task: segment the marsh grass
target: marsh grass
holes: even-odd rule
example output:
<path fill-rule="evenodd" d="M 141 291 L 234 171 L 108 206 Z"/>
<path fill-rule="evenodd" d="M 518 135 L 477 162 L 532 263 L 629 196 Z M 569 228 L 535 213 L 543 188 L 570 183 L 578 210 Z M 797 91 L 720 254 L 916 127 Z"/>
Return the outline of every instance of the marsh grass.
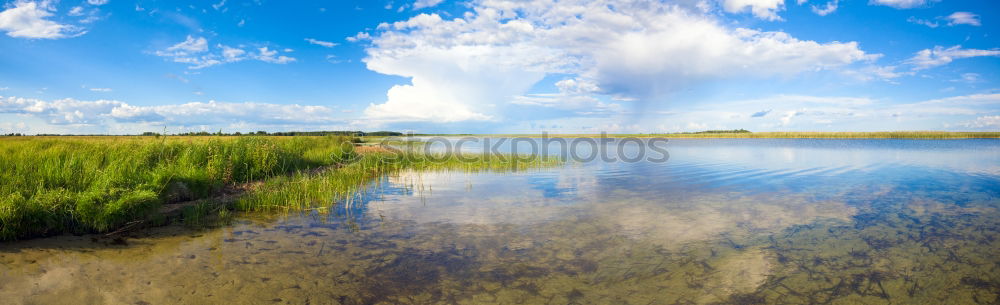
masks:
<path fill-rule="evenodd" d="M 241 211 L 290 211 L 329 207 L 340 201 L 352 198 L 370 182 L 378 176 L 403 170 L 430 171 L 454 171 L 477 172 L 482 171 L 509 172 L 555 166 L 563 162 L 557 158 L 551 157 L 520 155 L 459 154 L 431 154 L 407 151 L 383 152 L 360 155 L 354 160 L 340 168 L 317 173 L 307 173 L 301 172 L 291 176 L 284 176 L 270 179 L 236 201 L 234 208 Z"/>
<path fill-rule="evenodd" d="M 350 137 L 323 137 L 72 137 L 13 137 L 0 139 L 0 240 L 6 240 L 71 232 L 107 232 L 137 219 L 151 218 L 160 204 L 208 197 L 226 185 L 250 182 L 275 176 L 343 162 L 354 155 Z"/>
<path fill-rule="evenodd" d="M 0 241 L 65 233 L 109 232 L 141 221 L 153 225 L 166 223 L 165 216 L 158 213 L 159 207 L 164 204 L 210 198 L 226 186 L 254 182 L 254 187 L 233 202 L 221 203 L 209 199 L 182 208 L 180 217 L 185 224 L 198 226 L 214 220 L 229 218 L 230 209 L 242 211 L 283 211 L 329 205 L 352 195 L 378 176 L 403 169 L 425 170 L 514 171 L 560 163 L 553 158 L 512 155 L 429 154 L 405 150 L 376 150 L 363 154 L 354 152 L 354 139 L 347 137 L 246 137 L 58 137 L 4 138 L 0 142 Z"/>

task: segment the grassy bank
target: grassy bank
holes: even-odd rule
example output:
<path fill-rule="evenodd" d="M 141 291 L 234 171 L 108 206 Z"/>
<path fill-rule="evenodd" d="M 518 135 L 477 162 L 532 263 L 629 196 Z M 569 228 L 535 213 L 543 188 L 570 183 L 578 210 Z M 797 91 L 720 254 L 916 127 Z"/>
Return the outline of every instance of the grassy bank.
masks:
<path fill-rule="evenodd" d="M 981 138 L 1000 138 L 1000 132 L 954 132 L 932 131 L 892 131 L 890 132 L 744 132 L 740 133 L 730 132 L 671 133 L 631 134 L 607 134 L 606 137 L 622 138 L 626 137 L 649 138 L 805 138 L 828 139 L 958 139 Z M 437 136 L 466 136 L 489 137 L 520 137 L 537 138 L 543 136 L 539 134 L 485 134 L 483 135 L 433 135 Z M 593 138 L 601 137 L 601 134 L 547 134 L 548 138 L 578 138 L 582 137 Z"/>
<path fill-rule="evenodd" d="M 33 138 L 7 138 L 0 140 L 0 237 L 5 240 L 70 232 L 104 232 L 121 226 L 129 222 L 150 217 L 161 204 L 208 197 L 226 185 L 241 183 L 336 163 L 353 155 L 348 137 L 300 137 L 294 138 L 226 137 L 202 138 L 176 137 L 160 138 L 144 137 Z"/>
<path fill-rule="evenodd" d="M 0 241 L 65 233 L 108 232 L 136 222 L 153 222 L 162 218 L 161 207 L 166 204 L 211 198 L 228 186 L 255 183 L 228 208 L 247 211 L 265 211 L 308 207 L 346 196 L 378 175 L 403 168 L 423 169 L 514 170 L 556 161 L 505 158 L 498 156 L 438 156 L 378 150 L 362 154 L 356 153 L 350 137 L 271 137 L 246 136 L 242 137 L 26 137 L 0 138 Z M 185 208 L 185 215 L 198 215 Z M 208 209 L 200 203 L 197 208 Z"/>

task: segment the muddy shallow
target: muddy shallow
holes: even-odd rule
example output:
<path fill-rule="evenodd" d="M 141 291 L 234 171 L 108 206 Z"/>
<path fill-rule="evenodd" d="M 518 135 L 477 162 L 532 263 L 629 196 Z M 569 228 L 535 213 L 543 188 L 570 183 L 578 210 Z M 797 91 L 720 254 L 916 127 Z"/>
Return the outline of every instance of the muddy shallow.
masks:
<path fill-rule="evenodd" d="M 671 142 L 671 160 L 666 163 L 587 163 L 521 173 L 405 172 L 381 179 L 354 200 L 323 210 L 285 215 L 239 215 L 231 222 L 203 228 L 172 226 L 140 232 L 121 241 L 77 235 L 0 244 L 0 303 L 218 304 L 223 303 L 284 304 L 550 304 L 873 303 L 996 303 L 1000 292 L 1000 172 L 1000 144 L 992 140 L 915 141 L 819 140 L 692 140 Z"/>

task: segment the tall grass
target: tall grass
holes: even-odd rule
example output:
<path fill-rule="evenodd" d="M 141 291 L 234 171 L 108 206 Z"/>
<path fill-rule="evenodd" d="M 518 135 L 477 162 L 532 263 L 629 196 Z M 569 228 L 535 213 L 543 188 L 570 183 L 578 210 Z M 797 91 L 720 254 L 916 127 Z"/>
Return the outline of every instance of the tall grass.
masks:
<path fill-rule="evenodd" d="M 176 137 L 164 138 L 136 137 L 24 138 L 0 138 L 0 240 L 6 240 L 67 232 L 99 232 L 111 230 L 127 223 L 147 217 L 165 202 L 204 198 L 228 184 L 243 183 L 316 167 L 340 163 L 354 155 L 349 137 L 304 137 L 282 138 L 256 137 L 214 137 L 208 138 Z"/>
<path fill-rule="evenodd" d="M 406 169 L 425 171 L 454 170 L 467 171 L 518 171 L 532 168 L 552 166 L 563 163 L 558 158 L 552 157 L 521 155 L 457 154 L 430 154 L 398 151 L 373 153 L 361 155 L 358 159 L 340 168 L 319 173 L 302 173 L 270 179 L 236 201 L 234 206 L 237 210 L 248 211 L 283 211 L 308 209 L 318 207 L 327 207 L 338 201 L 351 197 L 373 179 L 384 174 Z"/>

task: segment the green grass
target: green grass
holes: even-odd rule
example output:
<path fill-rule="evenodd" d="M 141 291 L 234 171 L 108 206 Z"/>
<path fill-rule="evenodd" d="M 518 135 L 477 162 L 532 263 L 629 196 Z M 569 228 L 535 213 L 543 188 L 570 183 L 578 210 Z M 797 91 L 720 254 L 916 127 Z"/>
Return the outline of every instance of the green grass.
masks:
<path fill-rule="evenodd" d="M 354 154 L 348 137 L 213 137 L 207 138 L 173 137 L 161 138 L 139 137 L 12 137 L 0 139 L 0 240 L 6 240 L 71 232 L 107 232 L 130 222 L 151 217 L 162 203 L 208 197 L 225 185 L 248 182 L 326 165 L 340 163 Z"/>
<path fill-rule="evenodd" d="M 212 198 L 182 207 L 180 215 L 186 225 L 205 224 L 213 214 L 227 219 L 230 209 L 244 211 L 283 211 L 329 205 L 356 192 L 380 175 L 403 169 L 480 171 L 484 170 L 513 171 L 562 163 L 558 160 L 539 157 L 504 155 L 438 155 L 380 149 L 361 154 L 354 151 L 353 137 L 246 137 L 0 137 L 0 241 L 68 233 L 108 232 L 140 222 L 163 224 L 166 217 L 159 213 L 161 205 L 198 199 Z M 252 182 L 250 190 L 226 205 L 215 200 L 220 190 L 226 186 Z"/>
<path fill-rule="evenodd" d="M 303 173 L 271 179 L 237 200 L 234 206 L 239 211 L 286 211 L 328 207 L 341 200 L 351 197 L 361 188 L 380 175 L 406 169 L 425 171 L 434 171 L 455 170 L 471 172 L 484 171 L 519 171 L 562 164 L 558 158 L 521 155 L 504 155 L 470 154 L 459 155 L 425 154 L 413 152 L 382 152 L 362 155 L 356 160 L 340 168 L 313 174 Z"/>

